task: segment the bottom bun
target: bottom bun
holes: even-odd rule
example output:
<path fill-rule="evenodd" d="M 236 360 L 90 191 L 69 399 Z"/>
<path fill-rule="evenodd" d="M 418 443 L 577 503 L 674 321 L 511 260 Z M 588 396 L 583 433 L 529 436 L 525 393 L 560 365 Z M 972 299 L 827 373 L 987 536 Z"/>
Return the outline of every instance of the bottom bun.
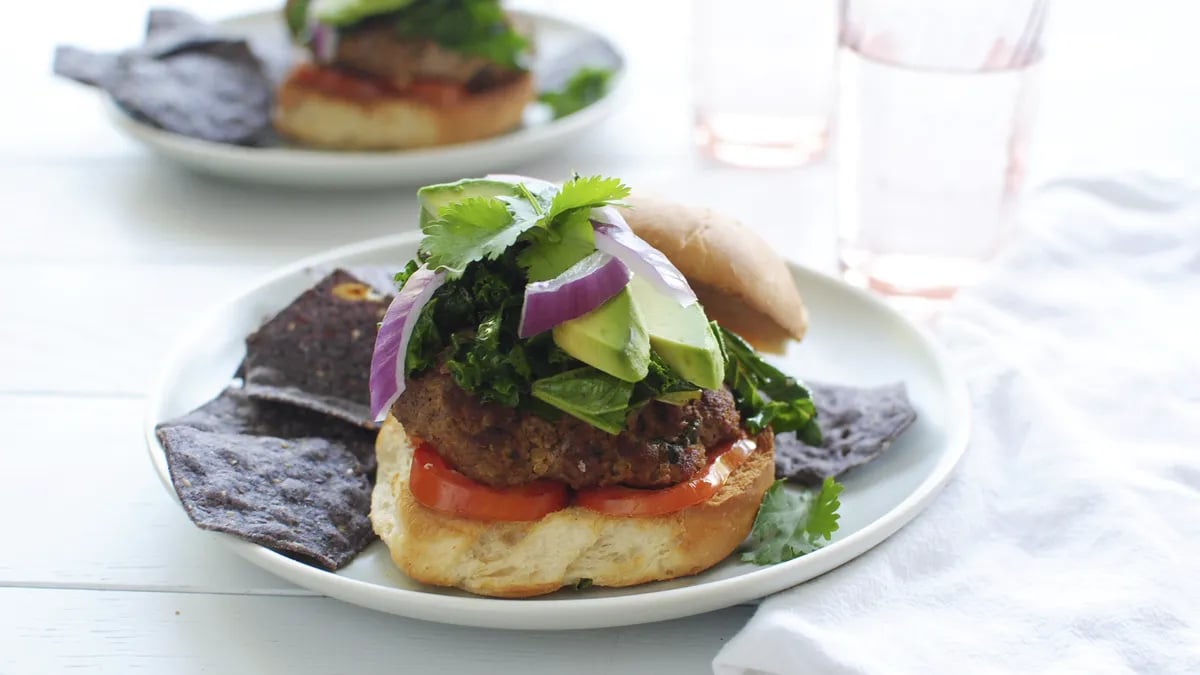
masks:
<path fill-rule="evenodd" d="M 293 73 L 278 90 L 273 115 L 274 126 L 281 135 L 306 145 L 343 150 L 379 150 L 415 148 L 458 143 L 492 137 L 516 127 L 521 121 L 526 106 L 535 96 L 530 74 L 523 74 L 510 81 L 467 96 L 454 103 L 436 104 L 406 96 L 397 96 L 363 101 L 332 94 L 305 84 Z"/>
<path fill-rule="evenodd" d="M 546 594 L 588 578 L 596 586 L 621 587 L 697 574 L 726 558 L 748 536 L 764 494 L 774 480 L 773 437 L 768 430 L 757 438 L 759 449 L 732 473 L 719 492 L 707 501 L 672 514 L 644 517 L 609 516 L 578 507 L 568 507 L 532 522 L 483 522 L 453 516 L 426 508 L 415 501 L 408 485 L 413 448 L 402 425 L 390 415 L 380 431 L 376 445 L 379 467 L 370 516 L 375 530 L 390 550 L 393 561 L 409 576 L 422 583 L 459 588 L 481 595 L 515 598 Z"/>

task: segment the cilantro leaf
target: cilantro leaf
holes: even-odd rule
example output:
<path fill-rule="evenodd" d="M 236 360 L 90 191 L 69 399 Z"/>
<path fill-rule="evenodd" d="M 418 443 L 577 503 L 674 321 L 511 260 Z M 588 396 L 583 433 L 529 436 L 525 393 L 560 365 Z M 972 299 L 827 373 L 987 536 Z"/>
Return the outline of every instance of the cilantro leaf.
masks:
<path fill-rule="evenodd" d="M 585 177 L 575 176 L 572 180 L 565 182 L 559 192 L 554 197 L 547 214 L 547 219 L 552 221 L 562 214 L 575 209 L 588 209 L 601 207 L 622 200 L 630 194 L 630 188 L 616 178 L 607 178 L 599 176 Z"/>
<path fill-rule="evenodd" d="M 784 489 L 784 479 L 776 481 L 766 492 L 752 528 L 750 546 L 742 555 L 742 561 L 763 565 L 773 564 L 790 560 L 818 549 L 838 530 L 840 498 L 843 486 L 830 477 L 825 480 L 818 493 L 808 490 L 796 492 Z"/>
<path fill-rule="evenodd" d="M 574 113 L 603 98 L 608 91 L 613 74 L 611 69 L 585 66 L 576 71 L 566 83 L 561 90 L 544 92 L 539 96 L 539 100 L 550 107 L 556 119 Z"/>
<path fill-rule="evenodd" d="M 520 254 L 519 263 L 527 269 L 530 281 L 539 281 L 554 278 L 595 250 L 593 231 L 589 219 L 591 209 L 609 204 L 628 195 L 630 190 L 617 179 L 600 177 L 582 178 L 575 176 L 554 193 L 534 193 L 521 184 L 519 197 L 500 198 L 508 204 L 517 222 L 533 221 L 541 227 L 523 226 L 523 239 L 531 244 Z"/>
<path fill-rule="evenodd" d="M 447 205 L 441 210 L 436 218 L 421 227 L 425 235 L 420 250 L 431 268 L 444 268 L 451 279 L 460 277 L 471 262 L 483 259 L 495 259 L 504 253 L 517 239 L 524 230 L 533 226 L 537 222 L 517 221 L 505 203 L 497 199 L 473 197 Z"/>
<path fill-rule="evenodd" d="M 527 270 L 529 281 L 533 282 L 553 279 L 590 254 L 595 250 L 594 232 L 588 217 L 590 212 L 586 210 L 575 210 L 561 218 L 556 227 L 531 229 L 525 236 L 531 244 L 518 255 L 518 263 Z"/>
<path fill-rule="evenodd" d="M 714 323 L 713 329 L 725 358 L 725 381 L 732 392 L 743 420 L 750 432 L 755 434 L 770 426 L 776 434 L 795 430 L 804 442 L 811 445 L 821 445 L 821 432 L 815 421 L 816 411 L 809 392 L 796 378 L 786 375 L 765 361 L 740 336 Z"/>

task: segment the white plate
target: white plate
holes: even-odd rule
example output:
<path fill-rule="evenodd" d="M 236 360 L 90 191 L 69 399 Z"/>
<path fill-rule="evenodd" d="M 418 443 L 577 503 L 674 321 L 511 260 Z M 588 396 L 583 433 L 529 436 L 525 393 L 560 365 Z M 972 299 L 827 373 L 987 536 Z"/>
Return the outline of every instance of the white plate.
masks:
<path fill-rule="evenodd" d="M 324 571 L 229 535 L 208 533 L 253 563 L 305 588 L 365 607 L 414 618 L 465 625 L 517 629 L 569 629 L 625 625 L 676 618 L 750 601 L 811 579 L 849 561 L 889 537 L 922 510 L 946 482 L 967 444 L 970 411 L 965 390 L 932 340 L 881 301 L 829 277 L 793 265 L 792 272 L 812 315 L 807 338 L 775 362 L 790 372 L 816 380 L 870 386 L 903 380 L 919 415 L 916 422 L 880 460 L 844 475 L 841 528 L 832 542 L 819 551 L 780 565 L 759 567 L 739 562 L 735 556 L 698 576 L 623 589 L 566 590 L 534 600 L 491 599 L 417 584 L 394 567 L 383 544 L 376 542 L 338 573 Z M 244 337 L 315 282 L 317 270 L 329 271 L 334 265 L 402 265 L 413 256 L 421 233 L 409 233 L 352 245 L 284 268 L 212 311 L 182 335 L 150 397 L 145 429 L 150 456 L 166 489 L 174 497 L 165 457 L 153 429 L 158 422 L 183 414 L 219 394 L 244 355 Z"/>
<path fill-rule="evenodd" d="M 104 95 L 110 118 L 118 128 L 159 155 L 200 172 L 243 181 L 298 187 L 363 188 L 426 183 L 451 178 L 510 172 L 523 162 L 557 149 L 566 148 L 613 111 L 624 94 L 625 59 L 614 43 L 589 28 L 549 15 L 529 12 L 516 12 L 531 21 L 539 50 L 533 74 L 540 72 L 537 64 L 548 63 L 582 45 L 601 45 L 613 54 L 619 64 L 606 97 L 575 113 L 556 120 L 549 119 L 545 107 L 535 103 L 528 108 L 523 126 L 507 134 L 473 142 L 423 149 L 377 152 L 339 152 L 289 146 L 271 147 L 247 147 L 210 142 L 167 132 L 134 119 Z M 265 11 L 232 18 L 218 24 L 232 33 L 281 40 L 285 29 L 280 12 Z"/>

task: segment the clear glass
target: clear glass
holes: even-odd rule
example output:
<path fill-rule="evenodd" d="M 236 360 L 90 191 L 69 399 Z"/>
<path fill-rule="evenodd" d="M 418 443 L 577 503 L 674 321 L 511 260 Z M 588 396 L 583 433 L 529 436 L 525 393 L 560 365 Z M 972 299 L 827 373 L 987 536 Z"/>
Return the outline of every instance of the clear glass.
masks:
<path fill-rule="evenodd" d="M 1022 181 L 1037 72 L 1042 53 L 1040 37 L 1046 0 L 842 0 L 839 45 L 836 155 L 838 192 L 839 262 L 847 279 L 889 294 L 945 298 L 976 279 L 1010 233 L 1013 205 Z"/>
<path fill-rule="evenodd" d="M 827 146 L 827 133 L 833 102 L 834 59 L 837 41 L 837 0 L 693 0 L 692 70 L 693 105 L 697 144 L 715 159 L 735 165 L 758 167 L 799 166 L 822 156 Z"/>

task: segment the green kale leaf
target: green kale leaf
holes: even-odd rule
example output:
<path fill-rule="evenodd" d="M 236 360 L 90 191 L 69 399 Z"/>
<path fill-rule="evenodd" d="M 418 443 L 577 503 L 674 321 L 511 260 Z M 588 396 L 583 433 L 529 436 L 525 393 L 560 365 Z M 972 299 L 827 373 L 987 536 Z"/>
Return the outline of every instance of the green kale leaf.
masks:
<path fill-rule="evenodd" d="M 762 359 L 749 344 L 736 334 L 714 323 L 713 328 L 725 358 L 725 382 L 732 391 L 744 424 L 751 433 L 755 434 L 770 426 L 775 433 L 795 431 L 804 442 L 811 445 L 820 445 L 821 433 L 815 419 L 816 411 L 809 392 L 796 378 L 786 375 Z"/>
<path fill-rule="evenodd" d="M 430 40 L 448 49 L 467 55 L 478 56 L 505 67 L 524 70 L 523 60 L 529 42 L 512 28 L 499 0 L 417 0 L 394 13 L 394 25 L 398 37 L 415 40 Z"/>
<path fill-rule="evenodd" d="M 652 400 L 660 400 L 675 404 L 684 403 L 699 397 L 702 389 L 675 374 L 656 352 L 652 351 L 647 377 L 636 384 L 634 394 L 631 401 L 631 406 L 640 406 Z"/>

